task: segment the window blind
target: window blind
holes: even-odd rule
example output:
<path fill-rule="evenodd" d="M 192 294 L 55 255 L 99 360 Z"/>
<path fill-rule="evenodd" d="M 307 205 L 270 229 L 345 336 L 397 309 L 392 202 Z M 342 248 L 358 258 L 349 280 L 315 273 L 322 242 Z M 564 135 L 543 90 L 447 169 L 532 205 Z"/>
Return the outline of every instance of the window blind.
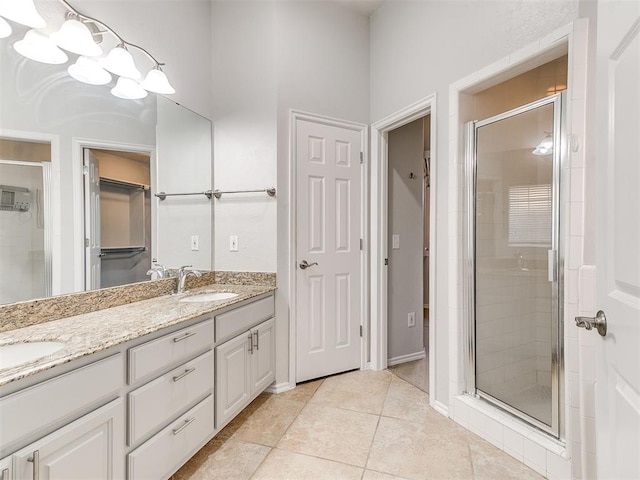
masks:
<path fill-rule="evenodd" d="M 550 183 L 540 185 L 522 185 L 509 187 L 508 209 L 509 231 L 509 243 L 519 245 L 523 244 L 540 245 L 551 245 L 552 235 L 552 189 Z"/>

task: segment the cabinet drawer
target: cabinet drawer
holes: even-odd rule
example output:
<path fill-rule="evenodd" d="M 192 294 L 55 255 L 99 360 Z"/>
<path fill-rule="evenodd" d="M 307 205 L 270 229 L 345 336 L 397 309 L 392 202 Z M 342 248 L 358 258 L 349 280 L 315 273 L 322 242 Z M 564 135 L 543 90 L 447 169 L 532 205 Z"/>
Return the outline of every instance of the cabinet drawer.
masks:
<path fill-rule="evenodd" d="M 129 412 L 129 445 L 133 445 L 154 428 L 172 419 L 188 406 L 212 390 L 213 386 L 214 373 L 213 364 L 214 360 L 213 351 L 210 350 L 204 354 L 176 368 L 164 375 L 150 382 L 130 393 L 128 398 Z"/>
<path fill-rule="evenodd" d="M 49 427 L 119 391 L 123 384 L 123 361 L 121 353 L 43 382 L 0 399 L 0 439 L 3 448 L 38 431 L 46 431 Z"/>
<path fill-rule="evenodd" d="M 216 342 L 221 342 L 247 330 L 266 319 L 273 317 L 274 313 L 274 300 L 273 295 L 233 310 L 215 317 L 216 327 Z"/>
<path fill-rule="evenodd" d="M 214 409 L 213 394 L 209 396 L 170 425 L 161 431 L 127 456 L 128 472 L 128 479 L 163 479 L 168 477 L 200 448 L 210 438 L 214 431 Z"/>
<path fill-rule="evenodd" d="M 128 375 L 128 381 L 130 385 L 151 374 L 163 370 L 169 365 L 184 359 L 185 360 L 197 353 L 204 350 L 213 344 L 213 320 L 208 320 L 188 327 L 130 349 L 128 353 L 129 366 Z"/>

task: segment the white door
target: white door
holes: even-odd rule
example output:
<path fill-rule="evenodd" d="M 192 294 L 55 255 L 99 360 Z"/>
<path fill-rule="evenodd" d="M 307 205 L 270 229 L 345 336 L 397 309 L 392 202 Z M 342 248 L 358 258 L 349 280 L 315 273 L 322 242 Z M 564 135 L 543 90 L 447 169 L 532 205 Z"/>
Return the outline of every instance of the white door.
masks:
<path fill-rule="evenodd" d="M 249 349 L 253 341 L 252 333 L 248 331 L 215 348 L 216 374 L 216 427 L 220 429 L 247 404 L 251 394 L 250 375 L 250 356 Z"/>
<path fill-rule="evenodd" d="M 253 344 L 251 354 L 251 394 L 261 392 L 271 384 L 275 378 L 275 322 L 273 318 L 262 323 L 251 330 L 253 337 Z"/>
<path fill-rule="evenodd" d="M 108 480 L 124 478 L 124 455 L 122 448 L 124 439 L 123 430 L 124 412 L 121 399 L 117 399 L 52 433 L 17 452 L 14 457 L 15 478 L 24 479 L 38 478 L 42 480 L 86 480 L 101 479 Z"/>
<path fill-rule="evenodd" d="M 598 65 L 598 113 L 597 118 L 598 146 L 596 183 L 598 187 L 594 201 L 597 205 L 597 305 L 606 315 L 608 326 L 606 336 L 600 337 L 594 329 L 596 352 L 596 411 L 597 463 L 598 479 L 640 479 L 640 162 L 640 2 L 636 1 L 598 1 Z"/>
<path fill-rule="evenodd" d="M 296 243 L 296 320 L 297 343 L 296 364 L 296 381 L 299 382 L 361 367 L 361 341 L 360 335 L 361 255 L 360 249 L 361 227 L 361 130 L 297 119 L 295 160 L 297 168 Z"/>
<path fill-rule="evenodd" d="M 84 176 L 85 247 L 85 289 L 95 289 L 100 288 L 101 270 L 101 251 L 100 240 L 101 236 L 100 225 L 100 181 L 98 160 L 89 149 L 84 149 L 84 166 L 83 170 Z"/>

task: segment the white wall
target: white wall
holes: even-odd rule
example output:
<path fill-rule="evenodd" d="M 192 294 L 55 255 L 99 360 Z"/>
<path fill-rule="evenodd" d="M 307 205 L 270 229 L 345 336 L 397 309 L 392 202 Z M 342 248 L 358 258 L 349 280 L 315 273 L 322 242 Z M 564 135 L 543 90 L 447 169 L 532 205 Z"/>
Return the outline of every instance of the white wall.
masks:
<path fill-rule="evenodd" d="M 369 19 L 331 2 L 236 2 L 214 1 L 212 9 L 213 23 L 213 100 L 215 184 L 221 189 L 277 187 L 277 202 L 264 194 L 222 197 L 215 205 L 216 270 L 278 271 L 277 311 L 277 383 L 288 381 L 288 341 L 289 319 L 287 294 L 289 269 L 288 221 L 289 217 L 288 187 L 289 109 L 296 109 L 366 123 L 369 117 Z M 229 252 L 229 235 L 239 235 L 239 252 Z"/>
<path fill-rule="evenodd" d="M 430 258 L 437 263 L 435 280 L 438 310 L 429 312 L 435 316 L 436 369 L 436 401 L 448 405 L 449 357 L 447 331 L 450 321 L 451 295 L 457 298 L 457 292 L 452 292 L 447 288 L 449 270 L 459 266 L 448 261 L 450 249 L 455 247 L 448 244 L 448 213 L 460 210 L 456 195 L 450 196 L 448 189 L 449 125 L 448 90 L 449 84 L 499 59 L 577 18 L 578 0 L 556 1 L 535 1 L 462 1 L 386 2 L 371 16 L 371 120 L 376 121 L 432 93 L 437 92 L 437 151 L 432 151 L 432 162 L 439 162 L 438 178 L 432 179 L 438 191 L 436 229 L 438 258 Z"/>

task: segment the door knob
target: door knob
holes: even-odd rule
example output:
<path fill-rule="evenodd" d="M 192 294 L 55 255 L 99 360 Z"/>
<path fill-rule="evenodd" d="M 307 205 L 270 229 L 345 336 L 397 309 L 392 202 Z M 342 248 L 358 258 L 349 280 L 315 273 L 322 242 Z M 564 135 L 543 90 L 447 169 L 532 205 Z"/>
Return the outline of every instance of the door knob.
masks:
<path fill-rule="evenodd" d="M 299 265 L 300 268 L 303 269 L 303 270 L 315 265 L 318 265 L 317 261 L 310 264 L 305 260 L 303 260 Z"/>
<path fill-rule="evenodd" d="M 585 328 L 587 330 L 591 330 L 595 327 L 599 334 L 604 337 L 607 332 L 607 322 L 605 313 L 601 310 L 597 312 L 596 317 L 575 317 L 575 321 L 577 326 L 581 328 Z"/>

